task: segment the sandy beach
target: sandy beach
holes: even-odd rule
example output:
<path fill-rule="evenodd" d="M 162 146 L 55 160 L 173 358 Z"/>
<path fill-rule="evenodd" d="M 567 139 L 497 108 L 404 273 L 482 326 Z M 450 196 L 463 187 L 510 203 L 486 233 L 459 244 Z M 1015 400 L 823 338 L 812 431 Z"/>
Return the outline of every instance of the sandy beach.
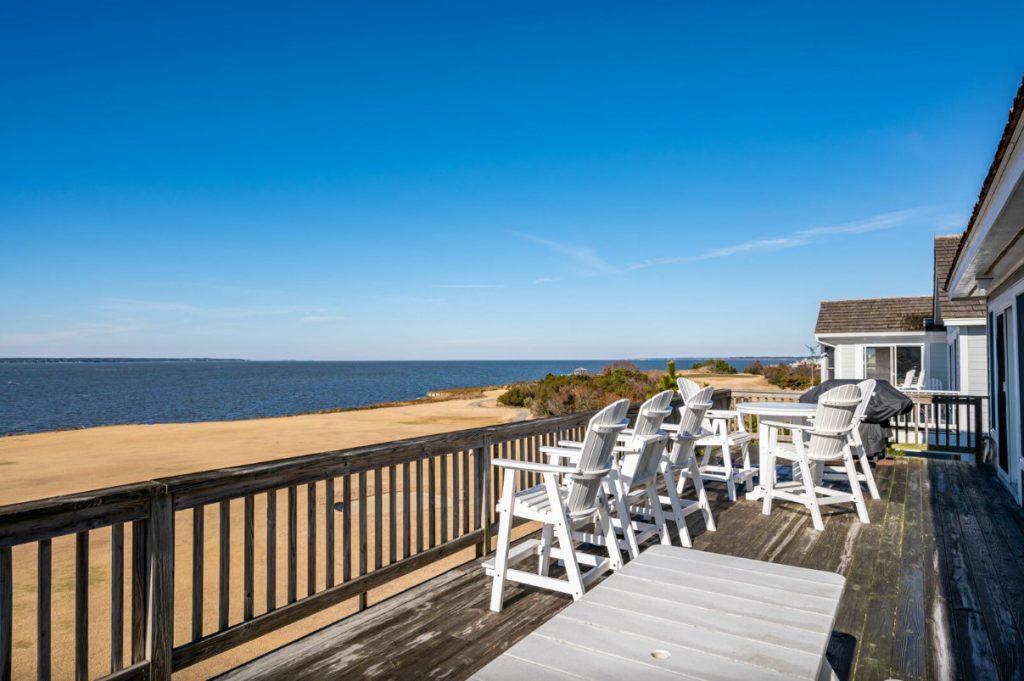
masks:
<path fill-rule="evenodd" d="M 5 482 L 0 488 L 0 505 L 192 472 L 258 462 L 513 421 L 529 417 L 525 410 L 502 407 L 495 400 L 502 390 L 490 390 L 482 397 L 330 413 L 235 421 L 170 424 L 113 426 L 4 437 L 0 438 L 0 468 Z"/>

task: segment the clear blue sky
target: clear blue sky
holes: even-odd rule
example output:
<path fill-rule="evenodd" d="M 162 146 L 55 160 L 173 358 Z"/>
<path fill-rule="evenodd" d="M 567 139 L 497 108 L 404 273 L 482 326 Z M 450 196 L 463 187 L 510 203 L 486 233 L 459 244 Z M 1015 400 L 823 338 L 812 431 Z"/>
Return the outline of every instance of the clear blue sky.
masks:
<path fill-rule="evenodd" d="M 629 357 L 798 353 L 810 342 L 819 299 L 930 293 L 932 235 L 962 231 L 993 153 L 1023 68 L 1024 2 L 998 3 L 526 3 L 144 3 L 6 2 L 0 10 L 0 292 L 0 356 L 199 356 L 318 359 Z"/>

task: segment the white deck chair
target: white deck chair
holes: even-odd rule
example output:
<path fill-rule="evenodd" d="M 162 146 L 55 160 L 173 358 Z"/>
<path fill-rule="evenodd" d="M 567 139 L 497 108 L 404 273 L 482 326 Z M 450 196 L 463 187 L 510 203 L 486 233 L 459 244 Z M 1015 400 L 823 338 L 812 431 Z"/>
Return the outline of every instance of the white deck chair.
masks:
<path fill-rule="evenodd" d="M 668 438 L 661 430 L 664 419 L 672 413 L 671 403 L 675 392 L 668 390 L 657 394 L 643 403 L 638 410 L 635 428 L 627 428 L 618 434 L 619 445 L 613 450 L 618 454 L 615 468 L 605 482 L 606 492 L 610 505 L 609 510 L 614 513 L 613 524 L 623 536 L 619 546 L 633 558 L 639 555 L 639 545 L 655 534 L 661 535 L 663 543 L 670 543 L 662 509 L 657 502 L 656 479 Z M 582 443 L 570 440 L 560 440 L 557 447 L 542 447 L 541 451 L 553 460 L 577 461 Z M 603 538 L 592 533 L 576 533 L 575 538 L 597 545 L 603 545 Z"/>
<path fill-rule="evenodd" d="M 640 545 L 653 536 L 659 536 L 662 544 L 671 545 L 671 539 L 657 489 L 659 475 L 669 436 L 662 433 L 645 437 L 636 436 L 626 445 L 617 446 L 615 450 L 619 456 L 619 464 L 608 476 L 605 482 L 606 494 L 609 504 L 609 510 L 613 512 L 612 525 L 622 536 L 618 541 L 618 549 L 627 551 L 631 560 L 640 554 Z M 605 546 L 605 537 L 599 534 L 576 531 L 574 539 L 601 546 Z"/>
<path fill-rule="evenodd" d="M 914 381 L 916 373 L 916 369 L 910 369 L 905 375 L 904 379 L 899 388 L 901 390 L 912 390 L 916 388 Z"/>
<path fill-rule="evenodd" d="M 621 568 L 621 556 L 607 509 L 603 483 L 611 468 L 612 452 L 617 436 L 626 425 L 625 418 L 630 404 L 628 400 L 619 400 L 600 411 L 591 418 L 576 465 L 567 466 L 502 459 L 494 459 L 491 464 L 504 470 L 501 499 L 498 505 L 499 521 L 497 548 L 494 560 L 484 563 L 485 571 L 493 576 L 490 609 L 499 613 L 503 605 L 503 590 L 506 580 L 531 585 L 569 594 L 576 600 L 581 597 L 590 581 L 608 570 Z M 606 556 L 576 549 L 572 536 L 574 529 L 592 522 L 605 537 Z M 539 550 L 536 540 L 523 542 L 512 551 L 510 546 L 512 523 L 515 516 L 543 524 Z M 509 563 L 535 550 L 540 554 L 537 574 L 509 568 Z M 519 470 L 541 474 L 544 483 L 516 493 L 515 482 Z M 548 571 L 551 560 L 561 560 L 565 565 L 566 579 L 550 578 Z M 568 480 L 566 485 L 559 485 L 559 477 L 565 475 Z M 581 563 L 590 567 L 585 573 L 581 571 Z M 556 537 L 559 546 L 552 546 Z"/>
<path fill-rule="evenodd" d="M 680 423 L 669 432 L 671 447 L 662 458 L 660 473 L 664 481 L 665 494 L 658 498 L 662 506 L 670 508 L 682 546 L 691 548 L 692 544 L 685 518 L 692 513 L 702 513 L 707 529 L 714 532 L 717 528 L 696 459 L 696 442 L 708 433 L 703 427 L 706 414 L 712 404 L 713 388 L 709 386 L 692 395 L 680 409 Z M 688 479 L 695 486 L 696 500 L 681 499 Z"/>
<path fill-rule="evenodd" d="M 702 478 L 706 482 L 723 482 L 727 485 L 728 497 L 732 502 L 737 499 L 736 489 L 738 485 L 744 486 L 747 492 L 751 490 L 758 470 L 751 465 L 750 445 L 754 438 L 745 428 L 742 416 L 738 411 L 710 409 L 707 413 L 704 424 L 709 433 L 698 440 L 696 446 L 704 450 L 699 466 Z M 697 383 L 684 377 L 678 377 L 677 383 L 681 397 L 685 403 L 701 389 Z M 741 458 L 738 466 L 734 461 L 733 450 L 738 450 Z M 716 449 L 720 454 L 720 463 L 715 462 Z"/>
<path fill-rule="evenodd" d="M 853 418 L 854 424 L 851 433 L 853 441 L 853 453 L 859 464 L 860 470 L 857 474 L 857 481 L 866 485 L 871 498 L 876 499 L 881 498 L 870 465 L 869 458 L 860 433 L 860 428 L 876 386 L 876 382 L 873 378 L 859 382 L 857 386 L 861 392 L 861 401 L 856 410 Z M 826 466 L 823 478 L 829 480 L 846 480 L 847 476 L 844 466 Z"/>
<path fill-rule="evenodd" d="M 768 456 L 766 470 L 774 470 L 778 458 L 789 460 L 800 473 L 800 481 L 778 483 L 773 476 L 762 482 L 765 489 L 762 512 L 770 516 L 773 499 L 780 499 L 801 504 L 809 508 L 815 530 L 824 530 L 820 506 L 839 503 L 853 503 L 862 523 L 870 522 L 858 480 L 852 452 L 853 446 L 854 414 L 861 403 L 860 388 L 856 385 L 844 385 L 826 392 L 819 398 L 813 424 L 798 424 L 768 421 L 760 422 L 769 428 L 771 446 L 762 456 Z M 837 461 L 841 461 L 852 492 L 846 493 L 818 485 L 811 469 L 812 464 L 827 465 Z M 780 447 L 775 441 L 781 429 L 788 429 L 793 433 L 794 446 L 792 450 Z"/>

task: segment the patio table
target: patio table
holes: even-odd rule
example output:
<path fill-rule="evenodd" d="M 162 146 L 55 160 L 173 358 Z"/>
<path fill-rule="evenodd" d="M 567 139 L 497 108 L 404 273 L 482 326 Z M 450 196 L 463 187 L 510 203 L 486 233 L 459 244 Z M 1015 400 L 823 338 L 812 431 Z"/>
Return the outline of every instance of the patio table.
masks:
<path fill-rule="evenodd" d="M 806 420 L 814 415 L 816 405 L 794 402 L 743 402 L 736 405 L 736 409 L 740 414 L 758 416 L 759 464 L 759 478 L 757 486 L 746 495 L 747 500 L 757 500 L 763 498 L 764 494 L 763 484 L 769 474 L 774 474 L 774 471 L 766 471 L 767 457 L 762 454 L 767 451 L 769 440 L 769 429 L 761 424 L 765 419 L 796 423 Z"/>
<path fill-rule="evenodd" d="M 613 679 L 738 681 L 798 679 L 813 680 L 835 678 L 825 654 L 846 580 L 837 574 L 676 547 L 654 545 L 470 677 L 482 681 L 541 681 L 571 679 Z"/>

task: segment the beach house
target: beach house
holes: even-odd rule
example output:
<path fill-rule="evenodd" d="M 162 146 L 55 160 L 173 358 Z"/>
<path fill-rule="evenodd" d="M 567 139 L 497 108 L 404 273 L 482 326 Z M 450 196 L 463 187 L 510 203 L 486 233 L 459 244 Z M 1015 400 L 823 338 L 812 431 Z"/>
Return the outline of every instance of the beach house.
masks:
<path fill-rule="evenodd" d="M 1024 154 L 1020 147 L 1024 121 L 1020 113 L 1024 105 L 1024 82 L 1014 101 L 1001 139 L 968 225 L 955 253 L 945 286 L 953 305 L 982 296 L 989 332 L 987 345 L 990 404 L 990 434 L 995 451 L 994 459 L 1000 480 L 1010 489 L 1019 504 L 1022 500 L 1022 446 L 1022 426 L 1024 422 L 1024 279 Z"/>
<path fill-rule="evenodd" d="M 947 277 L 961 241 L 961 235 L 947 235 L 934 238 L 932 295 L 843 300 L 826 300 L 821 302 L 815 332 L 816 341 L 823 347 L 822 375 L 827 378 L 856 379 L 884 379 L 895 385 L 907 385 L 926 390 L 955 391 L 963 394 L 984 395 L 988 389 L 986 365 L 985 306 L 983 298 L 973 295 L 951 300 L 947 286 Z"/>

